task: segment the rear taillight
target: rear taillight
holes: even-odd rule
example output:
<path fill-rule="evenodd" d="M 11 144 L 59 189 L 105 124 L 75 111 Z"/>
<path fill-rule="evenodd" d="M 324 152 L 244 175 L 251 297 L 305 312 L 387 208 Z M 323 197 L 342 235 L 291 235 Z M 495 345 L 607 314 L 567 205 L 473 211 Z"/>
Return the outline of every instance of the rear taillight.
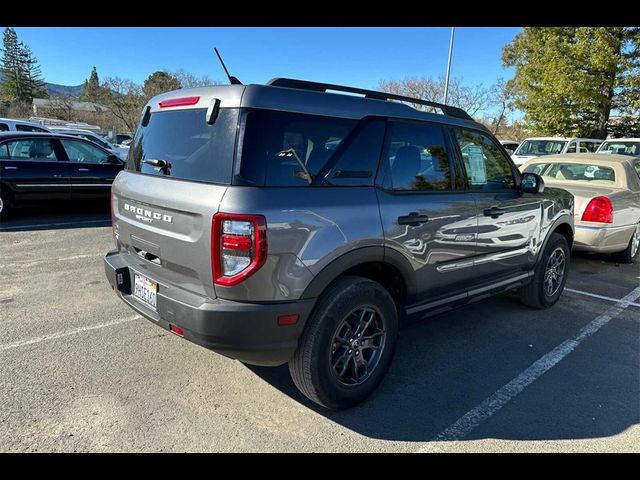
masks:
<path fill-rule="evenodd" d="M 217 213 L 213 216 L 212 229 L 212 267 L 214 284 L 228 286 L 236 285 L 257 271 L 265 263 L 267 250 L 267 228 L 265 216 L 259 215 L 233 214 L 224 213 Z"/>
<path fill-rule="evenodd" d="M 605 196 L 599 196 L 592 199 L 584 210 L 581 220 L 585 221 L 607 223 L 613 223 L 613 207 L 609 198 Z"/>
<path fill-rule="evenodd" d="M 114 214 L 114 208 L 113 204 L 114 200 L 113 191 L 111 188 L 110 193 L 110 212 L 112 228 L 112 235 L 115 242 L 118 238 L 116 230 L 116 226 Z"/>

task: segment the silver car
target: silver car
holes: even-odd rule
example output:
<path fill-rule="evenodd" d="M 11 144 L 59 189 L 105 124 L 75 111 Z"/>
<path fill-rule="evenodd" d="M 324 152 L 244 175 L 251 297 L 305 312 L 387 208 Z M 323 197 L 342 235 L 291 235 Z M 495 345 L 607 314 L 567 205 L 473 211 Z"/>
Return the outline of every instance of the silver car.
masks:
<path fill-rule="evenodd" d="M 632 263 L 637 260 L 640 241 L 640 158 L 627 155 L 590 153 L 586 154 L 559 155 L 533 159 L 522 166 L 522 171 L 536 173 L 542 176 L 546 184 L 568 190 L 575 198 L 574 218 L 576 231 L 573 249 L 613 254 L 622 263 Z"/>

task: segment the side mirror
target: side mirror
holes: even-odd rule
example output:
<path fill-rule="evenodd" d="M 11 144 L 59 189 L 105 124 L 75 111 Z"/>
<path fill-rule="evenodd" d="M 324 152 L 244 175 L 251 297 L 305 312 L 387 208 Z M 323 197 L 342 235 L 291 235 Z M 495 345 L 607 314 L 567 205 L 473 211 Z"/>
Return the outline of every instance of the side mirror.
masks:
<path fill-rule="evenodd" d="M 542 193 L 544 190 L 544 181 L 542 177 L 538 174 L 529 172 L 526 172 L 521 175 L 520 190 L 526 193 Z"/>
<path fill-rule="evenodd" d="M 113 154 L 109 154 L 107 158 L 107 163 L 112 164 L 122 164 L 122 160 L 119 159 L 119 157 Z"/>

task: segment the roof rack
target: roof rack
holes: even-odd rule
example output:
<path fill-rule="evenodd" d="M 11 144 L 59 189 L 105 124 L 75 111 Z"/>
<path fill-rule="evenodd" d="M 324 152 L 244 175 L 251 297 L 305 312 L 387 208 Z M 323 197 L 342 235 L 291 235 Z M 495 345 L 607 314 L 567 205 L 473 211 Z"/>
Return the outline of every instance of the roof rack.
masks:
<path fill-rule="evenodd" d="M 473 118 L 462 109 L 457 107 L 430 101 L 383 92 L 363 89 L 353 87 L 323 83 L 287 78 L 275 78 L 266 83 L 266 85 L 322 92 L 329 90 L 346 92 L 364 95 L 367 98 L 389 101 L 394 100 L 413 103 L 437 108 L 441 110 L 444 114 L 449 116 L 473 121 Z"/>

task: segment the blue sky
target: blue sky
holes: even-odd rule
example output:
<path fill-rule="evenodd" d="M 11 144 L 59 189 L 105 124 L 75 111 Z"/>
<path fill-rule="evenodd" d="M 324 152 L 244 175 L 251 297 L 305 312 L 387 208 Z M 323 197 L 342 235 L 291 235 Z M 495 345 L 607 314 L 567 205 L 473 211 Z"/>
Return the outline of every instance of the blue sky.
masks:
<path fill-rule="evenodd" d="M 230 71 L 244 83 L 263 83 L 274 77 L 283 76 L 350 85 L 374 89 L 381 79 L 399 79 L 409 76 L 437 76 L 445 74 L 450 32 L 449 28 L 368 27 L 352 28 L 217 27 L 207 28 L 171 28 L 149 27 L 125 28 L 17 27 L 18 38 L 30 46 L 40 63 L 46 82 L 77 86 L 88 77 L 92 66 L 96 66 L 100 77 L 117 76 L 141 82 L 154 71 L 183 69 L 199 76 L 206 74 L 213 79 L 222 81 L 226 78 L 213 53 L 213 46 L 218 47 Z M 456 28 L 451 76 L 462 77 L 465 83 L 490 85 L 499 77 L 512 78 L 513 70 L 501 66 L 501 48 L 519 32 L 521 28 L 476 28 Z"/>

